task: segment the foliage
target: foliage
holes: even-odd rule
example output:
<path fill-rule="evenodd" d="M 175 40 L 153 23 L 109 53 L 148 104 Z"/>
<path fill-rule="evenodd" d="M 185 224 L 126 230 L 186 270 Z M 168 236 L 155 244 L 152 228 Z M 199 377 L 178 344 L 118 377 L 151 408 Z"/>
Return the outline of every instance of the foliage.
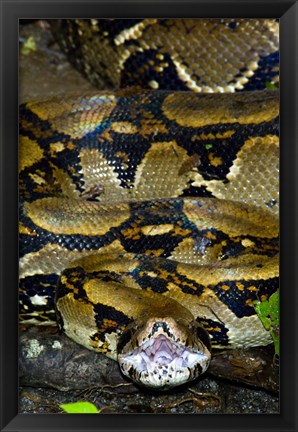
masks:
<path fill-rule="evenodd" d="M 37 48 L 35 40 L 33 36 L 29 36 L 22 46 L 21 51 L 22 54 L 24 55 L 28 55 L 30 52 L 38 50 L 37 49 Z"/>
<path fill-rule="evenodd" d="M 266 330 L 270 331 L 271 336 L 273 340 L 275 349 L 275 354 L 279 355 L 279 290 L 269 297 L 269 299 L 265 301 L 255 301 L 254 306 L 257 314 Z"/>
<path fill-rule="evenodd" d="M 89 402 L 81 401 L 82 402 L 77 402 L 65 404 L 61 404 L 60 407 L 61 408 L 67 413 L 72 414 L 98 414 L 99 412 L 95 405 Z"/>
<path fill-rule="evenodd" d="M 278 89 L 278 86 L 275 84 L 271 82 L 267 82 L 265 83 L 266 89 L 274 90 L 272 89 Z"/>

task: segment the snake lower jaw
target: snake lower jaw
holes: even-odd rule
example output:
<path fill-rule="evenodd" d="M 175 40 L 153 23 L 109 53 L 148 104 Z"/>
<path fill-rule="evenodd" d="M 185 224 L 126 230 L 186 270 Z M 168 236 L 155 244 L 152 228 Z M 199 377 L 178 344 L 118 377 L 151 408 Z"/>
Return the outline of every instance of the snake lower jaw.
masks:
<path fill-rule="evenodd" d="M 202 341 L 198 340 L 192 341 L 191 346 L 186 346 L 185 343 L 179 343 L 162 331 L 155 336 L 151 336 L 151 338 L 136 348 L 130 350 L 126 349 L 118 355 L 118 360 L 122 373 L 140 385 L 161 390 L 166 390 L 193 380 L 206 371 L 209 365 L 211 358 L 210 347 L 205 345 Z"/>

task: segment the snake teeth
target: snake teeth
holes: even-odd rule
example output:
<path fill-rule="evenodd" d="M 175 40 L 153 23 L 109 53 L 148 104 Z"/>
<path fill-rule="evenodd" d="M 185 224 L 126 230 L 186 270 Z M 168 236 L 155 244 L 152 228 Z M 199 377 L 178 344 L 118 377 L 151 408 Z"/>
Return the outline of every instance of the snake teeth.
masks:
<path fill-rule="evenodd" d="M 165 335 L 160 335 L 154 339 L 148 348 L 142 348 L 138 350 L 140 354 L 144 357 L 145 361 L 148 359 L 148 361 L 161 365 L 170 363 L 174 358 L 176 356 L 182 354 L 182 349 L 164 336 Z"/>
<path fill-rule="evenodd" d="M 137 383 L 143 386 L 165 390 L 175 386 L 180 385 L 195 378 L 206 370 L 210 362 L 211 355 L 209 350 L 202 342 L 197 340 L 192 342 L 191 346 L 186 346 L 185 342 L 175 340 L 165 323 L 157 322 L 152 329 L 158 328 L 158 332 L 136 348 L 132 348 L 130 343 L 118 356 L 120 367 L 124 374 L 132 379 Z"/>

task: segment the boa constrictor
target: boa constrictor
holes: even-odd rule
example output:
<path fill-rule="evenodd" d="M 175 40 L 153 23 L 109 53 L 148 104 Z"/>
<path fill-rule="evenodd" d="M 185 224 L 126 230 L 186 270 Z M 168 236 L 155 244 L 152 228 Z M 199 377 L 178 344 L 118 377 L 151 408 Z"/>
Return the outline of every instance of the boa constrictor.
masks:
<path fill-rule="evenodd" d="M 150 387 L 166 389 L 194 379 L 207 369 L 211 359 L 211 347 L 247 347 L 270 344 L 271 338 L 255 314 L 254 301 L 267 299 L 278 287 L 278 210 L 279 104 L 277 91 L 263 91 L 222 94 L 201 94 L 193 92 L 128 88 L 114 92 L 106 90 L 91 95 L 59 96 L 22 105 L 20 111 L 20 313 L 22 322 L 30 324 L 56 324 L 56 319 L 67 335 L 80 344 L 118 360 L 123 373 L 138 383 Z M 276 22 L 271 20 L 201 20 L 196 22 L 189 20 L 128 20 L 72 20 L 60 23 L 59 37 L 68 51 L 86 51 L 88 45 L 93 54 L 102 46 L 99 73 L 110 58 L 113 84 L 121 71 L 133 81 L 131 64 L 135 64 L 136 74 L 147 78 L 151 65 L 155 71 L 155 83 L 161 77 L 183 91 L 185 85 L 197 91 L 199 67 L 190 76 L 189 70 L 195 63 L 187 48 L 197 35 L 210 44 L 205 51 L 207 70 L 214 67 L 213 59 L 218 58 L 218 78 L 230 52 L 222 53 L 223 44 L 241 40 L 248 48 L 244 57 L 249 62 L 240 68 L 237 50 L 234 59 L 238 69 L 238 77 L 228 80 L 225 90 L 234 90 L 258 74 L 251 63 L 262 54 L 271 57 L 277 48 Z M 254 29 L 257 36 L 267 29 L 266 37 L 256 39 L 265 43 L 256 54 L 246 28 Z M 162 41 L 157 51 L 152 35 L 153 25 L 158 25 L 155 36 Z M 228 29 L 233 38 L 218 33 L 218 28 Z M 267 76 L 277 78 L 266 62 Z M 203 91 L 212 89 L 204 77 Z M 87 60 L 84 67 L 97 77 Z M 101 43 L 93 48 L 95 33 Z M 165 62 L 162 70 L 152 60 Z"/>

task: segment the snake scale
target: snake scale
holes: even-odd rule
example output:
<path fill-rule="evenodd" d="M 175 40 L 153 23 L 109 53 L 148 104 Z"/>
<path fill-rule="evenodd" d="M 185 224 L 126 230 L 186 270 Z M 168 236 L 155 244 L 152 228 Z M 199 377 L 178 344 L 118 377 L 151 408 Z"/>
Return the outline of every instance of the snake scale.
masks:
<path fill-rule="evenodd" d="M 279 287 L 278 237 L 279 104 L 278 91 L 265 89 L 278 83 L 278 23 L 273 20 L 148 20 L 59 20 L 52 23 L 53 30 L 70 59 L 98 86 L 126 87 L 118 90 L 102 89 L 92 94 L 53 97 L 40 101 L 31 101 L 20 106 L 20 318 L 26 324 L 57 324 L 74 341 L 118 361 L 122 372 L 137 383 L 149 387 L 166 389 L 192 380 L 208 369 L 212 348 L 242 348 L 270 344 L 271 338 L 254 311 L 254 300 L 267 300 Z"/>

